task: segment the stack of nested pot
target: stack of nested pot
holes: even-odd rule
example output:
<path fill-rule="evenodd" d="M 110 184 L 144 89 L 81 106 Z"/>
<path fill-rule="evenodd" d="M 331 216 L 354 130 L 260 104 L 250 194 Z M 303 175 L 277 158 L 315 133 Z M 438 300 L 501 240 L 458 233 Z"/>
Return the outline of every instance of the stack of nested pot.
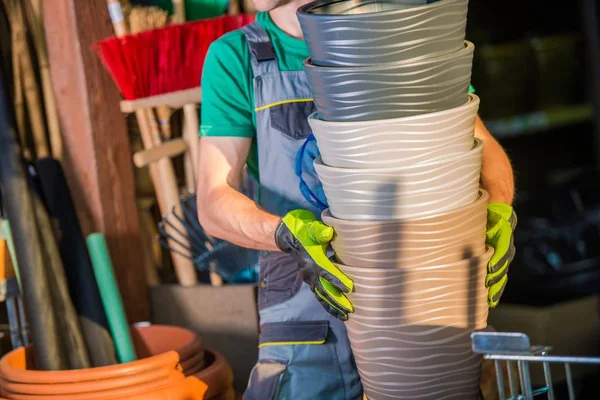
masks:
<path fill-rule="evenodd" d="M 321 0 L 299 8 L 298 15 L 311 55 L 304 63 L 318 111 L 308 118 L 322 155 L 314 161 L 330 207 L 321 215 L 324 222 L 335 229 L 336 235 L 332 243 L 340 269 L 353 279 L 356 289 L 348 295 L 356 308 L 347 323 L 348 333 L 366 395 L 369 400 L 406 399 L 478 399 L 481 361 L 471 350 L 470 333 L 487 327 L 487 290 L 485 286 L 486 265 L 493 252 L 485 247 L 485 235 L 488 194 L 479 188 L 482 152 L 482 142 L 473 138 L 479 98 L 469 93 L 474 45 L 464 40 L 468 0 L 441 0 L 424 4 L 427 0 Z"/>
<path fill-rule="evenodd" d="M 236 400 L 236 392 L 233 386 L 234 377 L 231 367 L 223 355 L 213 350 L 204 348 L 202 340 L 196 333 L 184 328 L 162 325 L 151 325 L 149 326 L 137 326 L 133 328 L 133 335 L 136 346 L 136 351 L 140 357 L 151 357 L 171 351 L 175 351 L 178 353 L 183 374 L 187 377 L 193 376 L 197 378 L 208 386 L 203 400 Z"/>
<path fill-rule="evenodd" d="M 132 332 L 138 360 L 133 362 L 98 368 L 64 371 L 39 371 L 35 369 L 33 347 L 23 347 L 12 351 L 0 360 L 0 395 L 16 400 L 106 400 L 110 399 L 153 400 L 177 399 L 200 400 L 235 400 L 236 394 L 233 388 L 233 376 L 230 366 L 219 353 L 205 349 L 200 337 L 186 329 L 168 326 L 152 325 L 133 327 Z"/>

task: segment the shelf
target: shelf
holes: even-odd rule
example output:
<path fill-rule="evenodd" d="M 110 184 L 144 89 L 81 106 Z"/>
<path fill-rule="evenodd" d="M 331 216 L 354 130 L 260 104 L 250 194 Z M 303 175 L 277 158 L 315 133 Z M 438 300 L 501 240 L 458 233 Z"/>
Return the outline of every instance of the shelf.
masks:
<path fill-rule="evenodd" d="M 200 87 L 190 89 L 149 97 L 133 100 L 123 100 L 120 104 L 121 111 L 124 113 L 132 113 L 139 109 L 151 108 L 155 108 L 159 106 L 168 106 L 174 109 L 178 109 L 187 104 L 200 104 L 202 96 Z"/>
<path fill-rule="evenodd" d="M 484 120 L 486 126 L 495 137 L 500 138 L 514 137 L 538 132 L 559 127 L 590 121 L 593 115 L 593 109 L 591 105 L 577 105 L 558 108 L 553 110 L 541 111 L 500 120 Z"/>

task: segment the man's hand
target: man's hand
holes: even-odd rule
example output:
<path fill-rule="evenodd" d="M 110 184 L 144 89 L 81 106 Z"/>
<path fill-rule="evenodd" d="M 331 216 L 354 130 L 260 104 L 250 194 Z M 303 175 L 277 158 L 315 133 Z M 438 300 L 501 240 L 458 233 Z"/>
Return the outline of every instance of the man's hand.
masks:
<path fill-rule="evenodd" d="M 515 255 L 515 249 L 513 236 L 513 232 L 517 223 L 517 216 L 513 209 L 510 205 L 503 203 L 490 203 L 488 206 L 488 215 L 486 235 L 486 243 L 495 249 L 494 254 L 488 264 L 488 268 L 486 280 L 486 287 L 489 288 L 488 297 L 488 305 L 492 308 L 497 306 L 507 283 L 509 266 Z"/>
<path fill-rule="evenodd" d="M 329 259 L 326 254 L 328 245 L 334 234 L 333 228 L 329 227 L 318 221 L 316 217 L 312 212 L 305 210 L 294 210 L 283 217 L 275 232 L 275 241 L 280 250 L 294 256 L 300 262 L 300 273 L 305 283 L 307 283 L 324 309 L 336 318 L 344 321 L 348 319 L 348 314 L 355 310 L 345 294 L 353 290 L 353 281 L 340 271 Z"/>

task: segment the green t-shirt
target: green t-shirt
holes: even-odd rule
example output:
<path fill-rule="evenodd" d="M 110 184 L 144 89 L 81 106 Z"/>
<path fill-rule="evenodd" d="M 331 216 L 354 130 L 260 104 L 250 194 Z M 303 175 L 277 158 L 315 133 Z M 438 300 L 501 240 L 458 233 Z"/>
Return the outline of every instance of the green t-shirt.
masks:
<path fill-rule="evenodd" d="M 253 85 L 253 76 L 249 52 L 244 34 L 240 31 L 235 31 L 226 34 L 211 44 L 205 60 L 201 85 L 202 89 L 201 121 L 200 136 L 241 137 L 254 138 L 248 161 L 249 171 L 258 179 L 258 157 L 256 145 L 256 127 Z M 257 22 L 266 30 L 272 42 L 281 71 L 299 71 L 303 69 L 303 61 L 310 55 L 305 41 L 291 37 L 281 30 L 272 20 L 268 13 L 261 12 L 256 15 Z"/>
<path fill-rule="evenodd" d="M 253 85 L 253 76 L 250 57 L 245 37 L 241 31 L 235 31 L 227 34 L 211 44 L 203 66 L 201 118 L 200 136 L 221 136 L 255 138 L 256 134 L 256 127 Z M 310 55 L 305 41 L 291 37 L 281 30 L 272 20 L 268 13 L 259 12 L 256 17 L 257 22 L 266 30 L 272 42 L 278 60 L 280 71 L 299 71 L 303 69 L 302 62 Z M 248 162 L 249 171 L 258 178 L 258 162 L 256 144 L 254 139 Z"/>

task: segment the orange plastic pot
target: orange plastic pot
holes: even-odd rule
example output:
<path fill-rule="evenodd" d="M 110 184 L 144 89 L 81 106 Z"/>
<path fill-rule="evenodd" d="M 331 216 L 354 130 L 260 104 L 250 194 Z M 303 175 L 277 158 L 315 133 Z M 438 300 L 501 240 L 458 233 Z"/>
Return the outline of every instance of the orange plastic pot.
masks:
<path fill-rule="evenodd" d="M 107 395 L 103 394 L 102 397 L 95 397 L 104 400 L 161 400 L 174 399 L 197 400 L 201 400 L 205 399 L 204 395 L 207 389 L 207 385 L 195 377 L 186 378 L 146 390 L 141 388 L 134 393 L 129 394 Z M 86 399 L 89 397 L 64 397 L 60 395 L 37 396 L 15 395 L 10 395 L 10 399 L 15 400 L 46 400 L 73 399 Z"/>
<path fill-rule="evenodd" d="M 223 396 L 229 392 L 233 387 L 233 373 L 231 368 L 224 356 L 217 352 L 210 350 L 206 350 L 205 356 L 206 368 L 193 375 L 208 385 L 208 388 L 204 398 L 212 400 L 223 398 L 218 396 Z"/>
<path fill-rule="evenodd" d="M 151 325 L 149 326 L 136 326 L 132 327 L 132 332 L 138 354 L 142 357 L 154 356 L 169 351 L 175 351 L 179 354 L 181 362 L 190 358 L 195 357 L 199 354 L 204 354 L 203 342 L 197 334 L 190 330 L 174 326 L 158 325 Z"/>
<path fill-rule="evenodd" d="M 109 385 L 116 385 L 119 380 L 136 375 L 140 375 L 166 369 L 174 370 L 178 369 L 179 355 L 173 351 L 127 363 L 89 369 L 58 371 L 36 371 L 33 359 L 33 348 L 29 346 L 13 350 L 0 359 L 0 376 L 4 381 L 29 384 L 48 384 L 99 381 L 104 381 Z"/>
<path fill-rule="evenodd" d="M 156 390 L 138 394 L 133 396 L 123 397 L 116 397 L 105 399 L 108 400 L 184 400 L 202 400 L 206 399 L 205 394 L 207 390 L 207 385 L 195 377 L 189 377 Z"/>
<path fill-rule="evenodd" d="M 124 376 L 121 380 L 113 380 L 85 381 L 80 382 L 51 384 L 19 383 L 11 382 L 0 379 L 3 393 L 10 394 L 39 395 L 75 395 L 87 397 L 87 393 L 103 393 L 107 391 L 115 392 L 122 391 L 128 393 L 132 391 L 132 388 L 136 390 L 163 385 L 175 380 L 179 380 L 184 378 L 182 372 L 173 368 L 169 369 L 166 368 L 139 375 Z"/>
<path fill-rule="evenodd" d="M 53 385 L 35 385 L 38 392 L 37 394 L 23 393 L 12 390 L 10 383 L 6 384 L 2 383 L 5 387 L 3 387 L 3 394 L 14 400 L 43 400 L 50 399 L 73 400 L 100 400 L 117 397 L 124 397 L 128 398 L 140 393 L 156 390 L 160 388 L 185 379 L 185 377 L 181 372 L 173 371 L 170 375 L 156 380 L 129 386 L 125 386 L 117 389 L 93 390 L 89 382 L 72 383 L 70 390 L 74 393 L 67 394 L 58 392 Z M 27 391 L 31 391 L 31 385 L 21 384 Z"/>

